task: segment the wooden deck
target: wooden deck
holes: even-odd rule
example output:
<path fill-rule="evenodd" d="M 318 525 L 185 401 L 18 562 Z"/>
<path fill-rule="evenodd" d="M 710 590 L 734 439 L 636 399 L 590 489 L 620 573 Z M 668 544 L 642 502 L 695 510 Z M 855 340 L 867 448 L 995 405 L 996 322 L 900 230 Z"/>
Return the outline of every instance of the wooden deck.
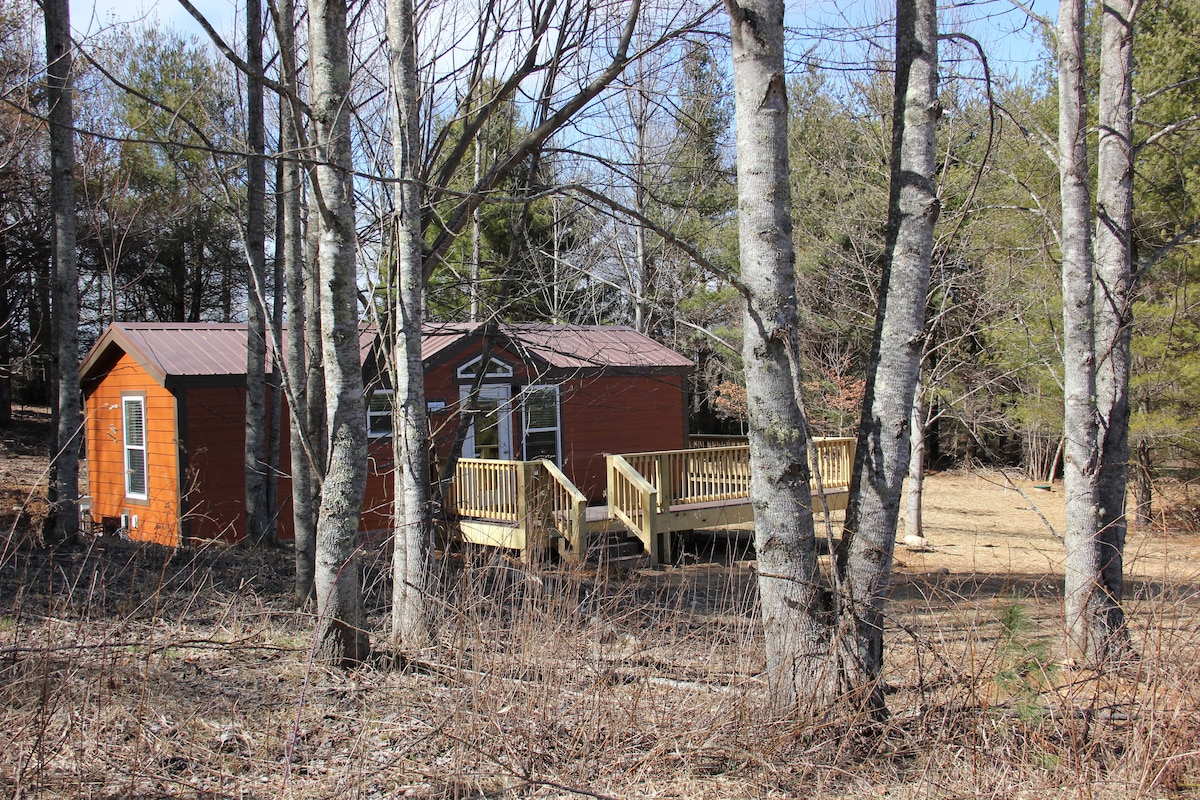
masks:
<path fill-rule="evenodd" d="M 749 499 L 750 477 L 748 444 L 607 456 L 607 506 L 602 510 L 588 507 L 586 498 L 553 463 L 460 459 L 448 505 L 457 532 L 465 542 L 519 549 L 527 556 L 555 546 L 567 559 L 580 560 L 586 552 L 589 532 L 618 524 L 640 540 L 653 563 L 670 560 L 671 534 L 679 531 L 736 526 L 754 521 Z M 847 438 L 816 438 L 810 450 L 810 466 L 813 471 L 813 505 L 816 513 L 845 509 L 855 441 Z"/>

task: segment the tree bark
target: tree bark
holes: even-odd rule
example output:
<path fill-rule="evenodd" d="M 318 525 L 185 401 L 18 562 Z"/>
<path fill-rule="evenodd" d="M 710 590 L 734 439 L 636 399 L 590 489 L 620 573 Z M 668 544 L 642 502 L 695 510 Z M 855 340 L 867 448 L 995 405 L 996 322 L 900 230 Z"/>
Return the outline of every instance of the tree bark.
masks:
<path fill-rule="evenodd" d="M 316 544 L 316 585 L 320 647 L 325 660 L 344 665 L 359 663 L 369 656 L 369 642 L 362 605 L 355 543 L 366 480 L 366 419 L 359 351 L 356 279 L 356 239 L 350 128 L 350 75 L 345 0 L 309 0 L 309 59 L 311 74 L 313 142 L 316 157 L 315 178 L 318 208 L 319 236 L 318 262 L 328 444 L 328 460 L 322 488 Z"/>
<path fill-rule="evenodd" d="M 315 599 L 315 567 L 316 529 L 320 497 L 320 468 L 324 461 L 318 445 L 324 440 L 324 426 L 316 423 L 318 418 L 311 410 L 324 400 L 323 388 L 310 382 L 309 373 L 321 364 L 315 352 L 320 318 L 316 288 L 318 281 L 303 248 L 304 227 L 301 200 L 302 187 L 299 154 L 298 120 L 291 97 L 280 97 L 280 124 L 281 180 L 279 190 L 288 325 L 286 329 L 286 355 L 290 417 L 289 421 L 295 570 L 294 598 L 298 606 L 303 608 Z M 295 44 L 295 0 L 280 0 L 276 25 L 283 81 L 288 91 L 297 92 Z"/>
<path fill-rule="evenodd" d="M 889 586 L 903 481 L 909 465 L 912 404 L 920 373 L 934 228 L 940 209 L 936 191 L 936 126 L 939 119 L 936 3 L 932 0 L 897 0 L 896 67 L 886 254 L 849 499 L 837 561 L 844 588 L 845 615 L 855 620 L 864 673 L 857 688 L 872 709 L 882 710 L 883 608 Z"/>
<path fill-rule="evenodd" d="M 248 543 L 258 546 L 273 543 L 269 523 L 272 512 L 267 503 L 267 426 L 265 358 L 266 349 L 265 246 L 265 143 L 263 87 L 261 82 L 262 60 L 262 13 L 260 0 L 247 0 L 247 123 L 247 214 L 245 244 L 248 268 L 246 406 L 244 459 L 246 534 Z"/>
<path fill-rule="evenodd" d="M 76 251 L 74 125 L 72 98 L 72 49 L 68 0 L 46 0 L 44 7 L 47 61 L 47 89 L 51 166 L 51 193 L 54 222 L 54 268 L 53 283 L 54 361 L 55 433 L 52 445 L 50 496 L 53 512 L 48 520 L 47 539 L 53 542 L 73 539 L 79 529 L 79 436 L 82 425 L 80 402 L 78 344 L 78 275 Z"/>
<path fill-rule="evenodd" d="M 1062 276 L 1064 319 L 1064 481 L 1066 522 L 1064 536 L 1066 552 L 1065 604 L 1068 656 L 1078 664 L 1102 662 L 1106 648 L 1106 623 L 1112 601 L 1102 583 L 1103 555 L 1098 536 L 1100 521 L 1098 493 L 1099 450 L 1096 399 L 1093 273 L 1084 73 L 1084 4 L 1082 0 L 1060 0 L 1058 28 L 1059 74 L 1059 165 L 1062 205 Z"/>
<path fill-rule="evenodd" d="M 424 392 L 424 373 L 421 352 L 423 313 L 423 243 L 421 219 L 419 93 L 413 4 L 410 0 L 389 0 L 387 6 L 387 30 L 392 89 L 394 98 L 393 145 L 396 178 L 397 244 L 395 326 L 396 330 L 393 441 L 395 460 L 395 520 L 392 613 L 392 636 L 405 649 L 421 648 L 431 642 L 434 628 L 430 602 L 433 576 L 433 535 L 428 432 Z"/>
<path fill-rule="evenodd" d="M 1097 360 L 1096 391 L 1100 429 L 1099 516 L 1100 580 L 1107 598 L 1105 626 L 1113 656 L 1130 647 L 1121 600 L 1123 592 L 1123 554 L 1127 530 L 1126 499 L 1128 481 L 1132 312 L 1134 296 L 1132 261 L 1133 191 L 1133 113 L 1132 109 L 1133 39 L 1133 0 L 1106 0 L 1102 5 L 1100 69 L 1098 101 L 1099 137 L 1097 173 L 1097 217 L 1095 246 L 1097 297 L 1095 308 Z"/>
<path fill-rule="evenodd" d="M 740 278 L 745 299 L 743 356 L 745 365 L 749 427 L 751 483 L 750 495 L 755 517 L 755 539 L 767 661 L 766 668 L 771 704 L 782 713 L 830 706 L 838 696 L 839 674 L 830 664 L 832 644 L 832 597 L 822 582 L 818 566 L 811 499 L 807 428 L 795 390 L 800 385 L 792 355 L 799 352 L 787 141 L 788 108 L 784 68 L 782 0 L 726 0 L 731 21 L 737 130 L 737 166 Z"/>

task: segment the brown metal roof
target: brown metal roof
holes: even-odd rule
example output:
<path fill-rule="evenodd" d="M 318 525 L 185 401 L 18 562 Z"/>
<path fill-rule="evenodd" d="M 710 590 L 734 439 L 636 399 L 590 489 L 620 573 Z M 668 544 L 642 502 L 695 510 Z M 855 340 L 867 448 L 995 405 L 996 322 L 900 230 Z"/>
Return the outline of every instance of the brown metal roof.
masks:
<path fill-rule="evenodd" d="M 632 328 L 615 326 L 554 325 L 531 323 L 505 323 L 498 326 L 500 341 L 520 355 L 542 361 L 551 367 L 561 369 L 615 369 L 664 368 L 687 369 L 695 365 L 690 360 Z M 424 330 L 422 356 L 426 361 L 472 334 L 482 335 L 482 326 L 478 324 L 456 323 L 430 323 Z"/>
<path fill-rule="evenodd" d="M 155 380 L 164 385 L 169 378 L 234 378 L 245 374 L 246 350 L 246 326 L 242 324 L 190 323 L 142 323 L 118 322 L 110 325 L 81 364 L 81 377 L 85 380 L 94 374 L 116 347 L 134 357 Z M 603 326 L 561 326 L 542 324 L 500 324 L 499 331 L 503 344 L 524 357 L 539 360 L 553 368 L 582 369 L 691 368 L 693 362 L 631 328 Z M 425 362 L 468 337 L 483 332 L 480 324 L 454 323 L 430 323 L 423 332 L 422 355 Z M 365 361 L 375 337 L 373 329 L 363 326 L 360 336 L 360 356 Z M 271 358 L 268 352 L 267 370 L 271 370 Z"/>

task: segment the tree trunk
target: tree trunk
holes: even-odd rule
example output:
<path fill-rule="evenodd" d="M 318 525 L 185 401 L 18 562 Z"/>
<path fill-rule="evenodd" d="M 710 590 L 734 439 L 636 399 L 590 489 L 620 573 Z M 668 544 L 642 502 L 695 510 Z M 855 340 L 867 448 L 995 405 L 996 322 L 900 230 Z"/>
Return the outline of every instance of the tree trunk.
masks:
<path fill-rule="evenodd" d="M 1058 30 L 1059 72 L 1059 166 L 1062 202 L 1062 274 L 1064 317 L 1064 482 L 1066 521 L 1064 537 L 1066 551 L 1065 608 L 1069 657 L 1077 663 L 1100 663 L 1105 659 L 1107 618 L 1112 601 L 1102 583 L 1103 554 L 1097 535 L 1099 530 L 1098 485 L 1099 454 L 1096 406 L 1093 269 L 1091 249 L 1091 225 L 1086 134 L 1086 107 L 1084 77 L 1084 4 L 1082 0 L 1060 0 Z"/>
<path fill-rule="evenodd" d="M 936 192 L 936 127 L 940 112 L 937 90 L 937 21 L 935 0 L 897 0 L 896 65 L 887 243 L 872 354 L 869 366 L 846 518 L 836 561 L 846 593 L 838 600 L 846 605 L 845 615 L 855 620 L 864 673 L 859 689 L 872 709 L 882 710 L 883 607 L 889 586 L 903 481 L 909 464 L 913 400 L 920 373 L 934 228 L 940 208 Z"/>
<path fill-rule="evenodd" d="M 839 694 L 839 671 L 831 667 L 831 593 L 822 583 L 817 559 L 811 501 L 807 427 L 795 391 L 800 382 L 793 372 L 798 345 L 787 139 L 788 110 L 783 53 L 783 1 L 779 0 L 726 0 L 731 22 L 737 131 L 737 166 L 740 278 L 745 299 L 743 353 L 747 388 L 752 502 L 770 698 L 777 712 L 797 712 L 811 703 L 818 709 L 830 706 Z"/>
<path fill-rule="evenodd" d="M 295 159 L 299 145 L 298 120 L 292 97 L 280 97 L 280 152 L 286 156 L 281 161 L 279 195 L 288 324 L 286 331 L 287 390 L 290 413 L 289 419 L 295 571 L 294 597 L 298 606 L 303 608 L 315 599 L 315 566 L 316 530 L 320 497 L 320 470 L 323 464 L 324 426 L 319 424 L 313 408 L 324 401 L 324 387 L 309 379 L 311 374 L 319 371 L 319 299 L 316 293 L 315 249 L 306 256 L 303 245 L 304 226 L 301 199 L 302 182 L 299 162 Z M 295 0 L 280 0 L 276 21 L 276 36 L 279 43 L 281 69 L 284 85 L 294 95 L 298 91 L 295 48 Z"/>
<path fill-rule="evenodd" d="M 1107 0 L 1103 4 L 1098 105 L 1099 117 L 1099 140 L 1097 172 L 1096 276 L 1098 296 L 1095 306 L 1097 363 L 1096 387 L 1100 434 L 1100 468 L 1098 485 L 1100 558 L 1102 591 L 1108 598 L 1105 626 L 1114 656 L 1130 647 L 1121 601 L 1123 590 L 1123 556 L 1126 534 L 1126 497 L 1128 481 L 1132 310 L 1134 295 L 1132 264 L 1133 184 L 1132 138 L 1133 0 Z"/>
<path fill-rule="evenodd" d="M 50 490 L 53 513 L 48 520 L 47 540 L 52 541 L 70 540 L 77 535 L 79 523 L 78 491 L 79 469 L 79 437 L 82 425 L 79 383 L 78 332 L 78 275 L 76 255 L 74 120 L 71 94 L 73 90 L 69 8 L 68 0 L 46 0 L 44 6 L 48 79 L 47 88 L 51 166 L 51 191 L 54 222 L 54 278 L 53 317 L 55 328 L 54 388 L 56 428 L 51 450 L 52 456 Z"/>
<path fill-rule="evenodd" d="M 918 385 L 914 397 L 910 426 L 910 435 L 911 447 L 906 488 L 906 512 L 904 545 L 913 548 L 925 548 L 928 543 L 923 534 L 922 509 L 925 450 L 924 423 L 925 411 L 925 399 L 922 387 Z"/>
<path fill-rule="evenodd" d="M 320 648 L 326 660 L 344 665 L 359 663 L 369 656 L 369 642 L 361 600 L 360 579 L 354 553 L 367 472 L 366 423 L 359 349 L 356 273 L 356 239 L 349 102 L 350 76 L 345 0 L 309 0 L 309 58 L 311 74 L 313 140 L 316 153 L 315 186 L 319 208 L 319 247 L 318 258 L 328 446 L 328 463 L 321 493 L 316 552 L 316 584 Z"/>
<path fill-rule="evenodd" d="M 262 69 L 262 14 L 260 0 L 247 0 L 247 120 L 247 215 L 245 244 L 248 266 L 246 403 L 244 463 L 246 534 L 248 543 L 259 546 L 271 543 L 269 521 L 272 511 L 267 504 L 267 414 L 265 394 L 266 312 L 265 283 L 265 136 L 263 112 L 263 88 L 259 74 Z"/>
<path fill-rule="evenodd" d="M 387 0 L 387 30 L 394 109 L 393 130 L 396 185 L 397 228 L 395 382 L 393 436 L 395 460 L 395 521 L 392 612 L 392 636 L 405 650 L 427 646 L 434 632 L 430 601 L 433 575 L 433 534 L 428 438 L 421 345 L 423 314 L 423 247 L 420 182 L 421 144 L 419 119 L 420 99 L 417 68 L 414 11 L 411 0 Z"/>
<path fill-rule="evenodd" d="M 1148 530 L 1153 523 L 1152 500 L 1151 463 L 1149 444 L 1147 440 L 1143 439 L 1138 441 L 1136 449 L 1135 488 L 1136 514 L 1135 519 L 1139 529 Z"/>

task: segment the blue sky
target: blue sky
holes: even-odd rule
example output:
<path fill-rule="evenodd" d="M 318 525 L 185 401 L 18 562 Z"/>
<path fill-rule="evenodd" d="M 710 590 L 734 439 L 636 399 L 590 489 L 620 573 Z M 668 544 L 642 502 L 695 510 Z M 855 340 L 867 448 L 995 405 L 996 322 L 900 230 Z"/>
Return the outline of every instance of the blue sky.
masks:
<path fill-rule="evenodd" d="M 143 19 L 155 19 L 185 34 L 205 35 L 202 30 L 176 0 L 70 0 L 71 8 L 72 26 L 79 36 L 93 34 L 114 23 L 131 22 Z M 192 0 L 192 4 L 204 14 L 223 37 L 230 38 L 238 4 L 237 0 Z"/>

